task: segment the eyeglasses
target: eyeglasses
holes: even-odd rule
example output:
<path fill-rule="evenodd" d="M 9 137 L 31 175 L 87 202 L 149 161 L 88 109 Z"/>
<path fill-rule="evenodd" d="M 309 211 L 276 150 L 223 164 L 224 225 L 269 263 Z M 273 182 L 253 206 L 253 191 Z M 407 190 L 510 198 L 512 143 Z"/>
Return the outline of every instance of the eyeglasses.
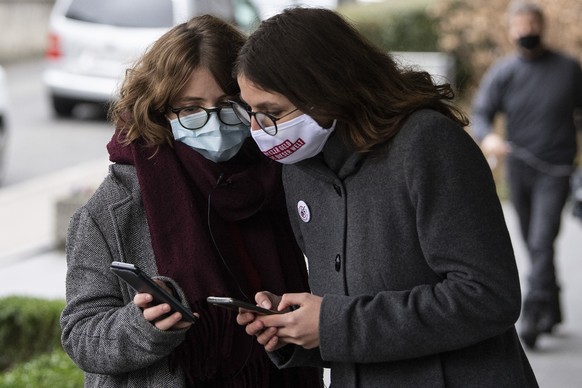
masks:
<path fill-rule="evenodd" d="M 298 108 L 296 108 L 282 116 L 278 117 L 262 112 L 253 112 L 246 106 L 235 101 L 227 101 L 232 108 L 235 114 L 242 123 L 250 127 L 252 117 L 254 117 L 260 128 L 266 133 L 272 136 L 277 134 L 278 130 L 276 122 L 288 116 L 298 110 Z"/>
<path fill-rule="evenodd" d="M 221 106 L 213 108 L 206 108 L 199 106 L 194 105 L 177 108 L 169 107 L 169 111 L 177 115 L 178 120 L 181 126 L 187 129 L 192 130 L 200 129 L 209 121 L 211 113 L 216 112 L 218 118 L 223 124 L 231 126 L 239 125 L 242 121 L 230 106 Z"/>

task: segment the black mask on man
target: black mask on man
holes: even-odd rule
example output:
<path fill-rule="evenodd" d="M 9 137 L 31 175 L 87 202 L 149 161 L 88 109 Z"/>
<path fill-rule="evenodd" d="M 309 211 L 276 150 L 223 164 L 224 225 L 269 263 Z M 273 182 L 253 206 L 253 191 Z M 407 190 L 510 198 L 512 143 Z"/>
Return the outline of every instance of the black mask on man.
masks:
<path fill-rule="evenodd" d="M 535 49 L 540 46 L 541 42 L 541 38 L 540 35 L 528 35 L 520 37 L 517 41 L 518 45 L 528 50 L 532 50 Z"/>

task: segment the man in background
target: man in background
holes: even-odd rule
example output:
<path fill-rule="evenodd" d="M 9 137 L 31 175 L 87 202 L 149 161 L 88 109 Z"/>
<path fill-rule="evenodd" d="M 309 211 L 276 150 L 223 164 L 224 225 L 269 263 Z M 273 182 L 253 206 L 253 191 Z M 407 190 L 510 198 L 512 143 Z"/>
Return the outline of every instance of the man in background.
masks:
<path fill-rule="evenodd" d="M 517 46 L 516 52 L 494 64 L 484 76 L 475 98 L 473 109 L 473 133 L 488 158 L 506 158 L 506 172 L 511 201 L 518 215 L 521 232 L 529 254 L 530 264 L 526 294 L 524 298 L 520 330 L 520 337 L 527 347 L 534 348 L 538 337 L 544 333 L 550 333 L 562 320 L 559 283 L 556 278 L 554 259 L 554 244 L 560 228 L 562 211 L 569 194 L 570 179 L 577 150 L 574 111 L 582 106 L 582 71 L 579 64 L 573 59 L 546 47 L 543 42 L 544 18 L 542 10 L 536 4 L 520 3 L 509 7 L 509 37 Z M 496 114 L 505 114 L 505 138 L 493 131 L 493 124 Z"/>

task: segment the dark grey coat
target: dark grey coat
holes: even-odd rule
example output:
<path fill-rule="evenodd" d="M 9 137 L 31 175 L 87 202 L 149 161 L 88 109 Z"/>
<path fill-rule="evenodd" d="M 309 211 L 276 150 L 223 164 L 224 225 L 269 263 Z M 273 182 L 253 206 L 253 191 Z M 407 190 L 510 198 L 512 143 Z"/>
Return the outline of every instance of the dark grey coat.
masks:
<path fill-rule="evenodd" d="M 461 127 L 435 111 L 423 110 L 412 115 L 387 149 L 375 151 L 367 156 L 352 154 L 336 175 L 319 156 L 284 168 L 284 181 L 290 214 L 296 236 L 308 260 L 312 293 L 323 297 L 320 321 L 320 347 L 313 352 L 297 348 L 290 358 L 278 353 L 272 357 L 280 367 L 320 362 L 331 369 L 333 387 L 460 387 L 536 387 L 537 383 L 513 327 L 520 312 L 520 287 L 512 246 L 490 170 L 479 149 Z M 333 136 L 323 150 L 328 164 L 337 164 L 343 151 Z M 307 205 L 310 217 L 301 218 L 297 208 L 301 200 Z"/>

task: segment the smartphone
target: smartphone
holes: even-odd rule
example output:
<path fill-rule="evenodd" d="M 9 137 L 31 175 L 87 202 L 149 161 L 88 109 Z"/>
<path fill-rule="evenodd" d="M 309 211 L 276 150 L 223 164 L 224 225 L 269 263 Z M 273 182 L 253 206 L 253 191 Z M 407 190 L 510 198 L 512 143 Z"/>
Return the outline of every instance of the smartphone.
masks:
<path fill-rule="evenodd" d="M 179 311 L 182 315 L 182 319 L 191 322 L 195 322 L 198 318 L 184 306 L 173 296 L 165 290 L 137 266 L 133 264 L 115 261 L 111 263 L 110 268 L 117 276 L 123 280 L 138 292 L 152 295 L 154 304 L 168 303 L 174 311 Z"/>
<path fill-rule="evenodd" d="M 283 311 L 279 311 L 266 309 L 258 306 L 251 303 L 239 300 L 229 297 L 221 297 L 209 296 L 206 301 L 210 304 L 234 310 L 238 311 L 239 308 L 260 314 L 266 315 L 273 314 L 280 314 L 285 312 Z"/>

